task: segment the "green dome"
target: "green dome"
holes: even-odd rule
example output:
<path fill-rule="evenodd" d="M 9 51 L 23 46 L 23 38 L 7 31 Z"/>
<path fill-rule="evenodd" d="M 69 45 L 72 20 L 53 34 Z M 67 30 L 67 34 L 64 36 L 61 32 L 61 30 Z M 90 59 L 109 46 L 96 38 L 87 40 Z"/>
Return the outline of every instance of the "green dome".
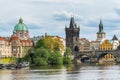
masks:
<path fill-rule="evenodd" d="M 20 17 L 19 22 L 14 28 L 13 32 L 20 31 L 28 31 L 28 30 L 27 26 L 23 23 L 22 17 L 21 19 Z"/>

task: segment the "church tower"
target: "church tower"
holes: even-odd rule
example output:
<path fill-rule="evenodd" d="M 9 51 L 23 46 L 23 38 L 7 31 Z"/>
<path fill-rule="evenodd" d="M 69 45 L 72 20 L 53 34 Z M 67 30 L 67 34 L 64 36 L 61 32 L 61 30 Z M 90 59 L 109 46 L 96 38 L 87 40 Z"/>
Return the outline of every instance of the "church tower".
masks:
<path fill-rule="evenodd" d="M 75 50 L 76 45 L 78 48 L 79 46 L 79 35 L 80 29 L 81 28 L 77 27 L 77 25 L 74 20 L 74 17 L 71 17 L 70 22 L 70 24 L 68 28 L 66 27 L 65 26 L 66 38 L 66 47 L 70 47 L 73 53 Z"/>
<path fill-rule="evenodd" d="M 106 33 L 104 32 L 103 27 L 102 20 L 100 20 L 99 29 L 99 31 L 97 33 L 97 41 L 105 40 L 106 38 Z"/>
<path fill-rule="evenodd" d="M 29 33 L 27 25 L 23 23 L 23 19 L 21 17 L 19 20 L 19 23 L 15 26 L 13 31 L 13 35 L 17 35 L 21 40 L 25 40 L 29 39 Z"/>

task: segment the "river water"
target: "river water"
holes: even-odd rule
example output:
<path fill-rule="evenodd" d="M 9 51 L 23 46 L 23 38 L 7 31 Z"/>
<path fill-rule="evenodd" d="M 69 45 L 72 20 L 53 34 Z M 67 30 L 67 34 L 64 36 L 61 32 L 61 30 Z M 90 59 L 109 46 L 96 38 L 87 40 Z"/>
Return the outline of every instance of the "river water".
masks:
<path fill-rule="evenodd" d="M 12 70 L 8 70 L 4 69 L 5 70 L 0 70 L 0 80 L 120 80 L 120 65 L 99 65 L 101 66 L 95 65 L 72 65 L 68 66 L 56 66 L 38 67 L 34 67 L 27 69 Z"/>

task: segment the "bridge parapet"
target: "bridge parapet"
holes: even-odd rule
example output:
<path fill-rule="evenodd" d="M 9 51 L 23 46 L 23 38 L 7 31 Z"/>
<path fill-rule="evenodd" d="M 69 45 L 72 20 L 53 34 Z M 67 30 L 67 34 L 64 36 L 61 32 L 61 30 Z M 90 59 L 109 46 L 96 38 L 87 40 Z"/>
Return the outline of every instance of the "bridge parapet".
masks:
<path fill-rule="evenodd" d="M 89 57 L 97 57 L 98 58 L 101 54 L 108 53 L 113 55 L 117 57 L 118 56 L 120 56 L 120 50 L 107 50 L 103 51 L 97 50 L 95 51 L 80 51 L 77 53 L 77 57 L 81 57 L 81 56 L 85 55 Z"/>
<path fill-rule="evenodd" d="M 88 57 L 90 61 L 90 62 L 94 63 L 98 62 L 100 58 L 104 55 L 109 54 L 111 54 L 116 58 L 115 61 L 120 63 L 120 50 L 110 50 L 102 51 L 99 50 L 95 51 L 79 51 L 77 54 L 77 58 L 76 56 L 77 60 L 80 60 L 84 58 L 84 57 Z"/>

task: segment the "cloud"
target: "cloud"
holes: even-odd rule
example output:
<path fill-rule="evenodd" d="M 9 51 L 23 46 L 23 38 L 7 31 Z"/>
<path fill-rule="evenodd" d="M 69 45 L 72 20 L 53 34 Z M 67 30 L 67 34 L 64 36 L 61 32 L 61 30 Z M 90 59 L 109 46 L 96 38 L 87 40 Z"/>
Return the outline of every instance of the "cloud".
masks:
<path fill-rule="evenodd" d="M 63 3 L 61 4 L 66 3 L 70 3 L 75 4 L 73 3 L 77 4 L 81 4 L 79 3 L 86 4 L 94 3 L 92 2 L 93 0 L 90 2 L 89 2 L 85 0 L 31 0 L 32 3 Z M 30 0 L 28 0 L 28 1 L 29 1 Z"/>
<path fill-rule="evenodd" d="M 100 18 L 101 15 L 102 17 L 103 23 L 105 32 L 106 32 L 108 37 L 114 36 L 111 34 L 118 34 L 120 29 L 119 27 L 120 25 L 120 4 L 119 6 L 120 1 L 118 0 L 17 0 L 19 1 L 13 0 L 0 0 L 0 8 L 1 12 L 0 17 L 0 35 L 6 36 L 11 35 L 15 25 L 17 24 L 20 17 L 22 17 L 25 23 L 30 31 L 30 35 L 32 36 L 37 35 L 44 35 L 46 32 L 51 35 L 57 35 L 65 37 L 65 30 L 64 32 L 65 24 L 68 25 L 69 25 L 70 18 L 74 13 L 75 21 L 80 25 L 81 31 L 80 36 L 83 37 L 87 37 L 85 38 L 91 39 L 91 37 L 89 37 L 94 35 L 94 39 L 92 36 L 92 39 L 96 40 L 96 32 L 98 31 L 98 27 Z"/>
<path fill-rule="evenodd" d="M 83 20 L 83 17 L 77 14 L 75 14 L 71 12 L 63 11 L 58 11 L 60 12 L 57 11 L 53 13 L 53 16 L 56 21 L 69 21 L 71 16 L 74 16 L 76 21 L 79 21 Z"/>
<path fill-rule="evenodd" d="M 114 10 L 119 16 L 120 14 L 120 8 L 118 7 L 119 8 L 115 8 Z"/>

